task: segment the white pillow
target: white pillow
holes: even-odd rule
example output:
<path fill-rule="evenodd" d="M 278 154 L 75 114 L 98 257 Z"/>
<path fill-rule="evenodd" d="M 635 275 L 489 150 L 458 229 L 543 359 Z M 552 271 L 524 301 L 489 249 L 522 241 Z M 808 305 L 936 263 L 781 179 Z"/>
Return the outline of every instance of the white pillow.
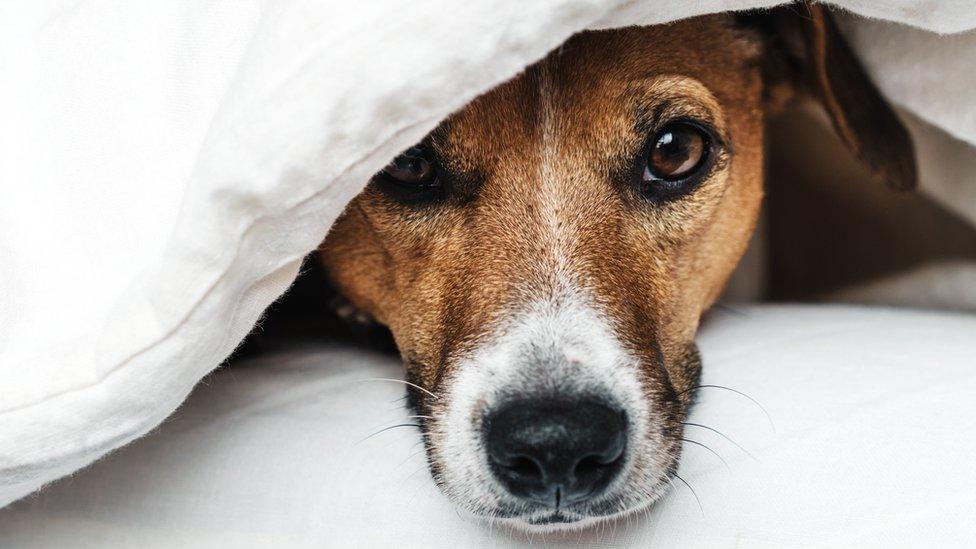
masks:
<path fill-rule="evenodd" d="M 582 533 L 533 538 L 536 548 L 561 540 L 576 545 L 643 547 L 679 546 L 754 547 L 765 546 L 952 546 L 976 539 L 976 477 L 971 458 L 976 453 L 976 348 L 976 317 L 956 314 L 834 307 L 784 307 L 765 306 L 718 313 L 706 323 L 700 341 L 705 363 L 703 383 L 736 388 L 762 404 L 773 423 L 750 399 L 723 389 L 703 388 L 689 421 L 715 427 L 751 454 L 705 428 L 689 427 L 685 436 L 708 445 L 728 463 L 700 447 L 686 444 L 679 473 L 694 489 L 699 501 L 680 483 L 649 512 Z M 403 405 L 401 384 L 362 380 L 402 375 L 398 359 L 346 349 L 319 348 L 264 358 L 210 376 L 158 431 L 71 477 L 0 512 L 0 545 L 23 548 L 69 547 L 500 547 L 529 541 L 498 527 L 488 527 L 456 512 L 430 479 L 416 428 L 397 428 L 366 438 L 383 427 L 411 422 Z"/>
<path fill-rule="evenodd" d="M 219 364 L 251 328 L 263 309 L 292 282 L 302 256 L 313 249 L 348 200 L 382 164 L 472 97 L 512 75 L 581 28 L 678 19 L 692 14 L 776 3 L 763 0 L 717 0 L 663 3 L 598 0 L 371 2 L 342 2 L 249 0 L 58 3 L 12 0 L 0 3 L 0 186 L 0 507 L 146 433 L 174 410 L 198 380 Z M 959 2 L 933 9 L 921 0 L 893 3 L 840 1 L 854 10 L 941 30 L 976 27 L 976 11 Z"/>

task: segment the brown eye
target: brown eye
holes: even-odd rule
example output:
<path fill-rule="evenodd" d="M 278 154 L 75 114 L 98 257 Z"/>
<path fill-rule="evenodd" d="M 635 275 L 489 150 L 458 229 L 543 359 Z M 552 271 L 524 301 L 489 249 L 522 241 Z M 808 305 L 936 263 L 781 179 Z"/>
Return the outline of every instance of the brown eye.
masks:
<path fill-rule="evenodd" d="M 654 136 L 648 156 L 643 176 L 644 182 L 659 181 L 673 182 L 690 178 L 703 166 L 708 155 L 709 138 L 705 131 L 690 123 L 673 123 L 663 128 Z"/>
<path fill-rule="evenodd" d="M 397 157 L 383 169 L 383 173 L 400 183 L 405 185 L 428 186 L 435 184 L 436 176 L 436 171 L 428 149 L 420 144 L 408 149 Z"/>

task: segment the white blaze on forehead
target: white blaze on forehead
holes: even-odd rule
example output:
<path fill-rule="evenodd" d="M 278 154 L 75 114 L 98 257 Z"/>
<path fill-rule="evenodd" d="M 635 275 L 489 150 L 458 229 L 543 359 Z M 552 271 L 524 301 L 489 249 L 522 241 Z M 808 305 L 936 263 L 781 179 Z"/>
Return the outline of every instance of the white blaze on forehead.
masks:
<path fill-rule="evenodd" d="M 543 248 L 549 257 L 538 259 L 552 261 L 552 278 L 555 288 L 551 288 L 553 294 L 568 290 L 574 277 L 570 270 L 568 258 L 575 240 L 570 220 L 565 218 L 570 210 L 566 182 L 557 169 L 559 152 L 559 117 L 556 109 L 555 86 L 553 79 L 553 60 L 549 59 L 539 65 L 538 91 L 539 95 L 539 192 L 535 194 L 542 232 Z"/>

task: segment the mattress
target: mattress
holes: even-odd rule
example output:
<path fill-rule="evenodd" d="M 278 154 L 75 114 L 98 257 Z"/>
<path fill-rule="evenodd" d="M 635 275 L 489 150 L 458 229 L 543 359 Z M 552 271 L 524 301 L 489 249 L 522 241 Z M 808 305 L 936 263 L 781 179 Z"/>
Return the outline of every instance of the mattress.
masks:
<path fill-rule="evenodd" d="M 332 346 L 297 347 L 220 370 L 204 379 L 185 403 L 153 433 L 0 512 L 0 544 L 4 547 L 418 547 L 595 546 L 599 547 L 738 546 L 961 546 L 976 539 L 976 474 L 972 466 L 976 441 L 976 316 L 959 313 L 834 306 L 751 306 L 717 309 L 704 324 L 699 340 L 705 363 L 702 388 L 685 436 L 705 446 L 685 444 L 679 473 L 688 485 L 676 481 L 670 493 L 648 510 L 580 532 L 534 538 L 467 516 L 440 494 L 429 476 L 417 428 L 390 426 L 411 423 L 402 384 L 378 379 L 403 377 L 397 358 L 365 350 Z"/>

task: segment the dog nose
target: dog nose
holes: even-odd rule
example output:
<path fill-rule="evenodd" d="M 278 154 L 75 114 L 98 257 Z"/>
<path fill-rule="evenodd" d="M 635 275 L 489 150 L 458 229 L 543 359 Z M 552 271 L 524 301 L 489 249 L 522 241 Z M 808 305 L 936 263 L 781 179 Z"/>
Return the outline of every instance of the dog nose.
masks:
<path fill-rule="evenodd" d="M 625 413 L 597 401 L 549 401 L 535 402 L 522 401 L 505 406 L 486 417 L 486 446 L 493 474 L 514 496 L 558 509 L 600 495 L 620 470 L 626 441 L 627 423 Z"/>

